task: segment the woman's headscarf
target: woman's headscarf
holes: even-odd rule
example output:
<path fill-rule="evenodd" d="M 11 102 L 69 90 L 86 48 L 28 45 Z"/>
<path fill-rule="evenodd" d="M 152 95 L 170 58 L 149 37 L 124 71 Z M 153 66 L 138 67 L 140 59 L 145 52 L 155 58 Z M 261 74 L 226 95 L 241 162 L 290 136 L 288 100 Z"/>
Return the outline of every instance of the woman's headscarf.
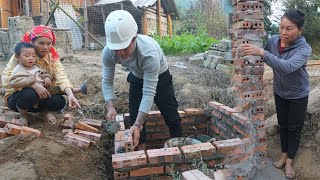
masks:
<path fill-rule="evenodd" d="M 30 32 L 26 32 L 23 37 L 22 40 L 22 42 L 26 42 L 31 43 L 32 40 L 38 37 L 44 37 L 49 38 L 52 42 L 52 46 L 50 50 L 52 57 L 55 60 L 59 60 L 59 56 L 56 50 L 53 46 L 55 44 L 56 40 L 56 38 L 54 34 L 51 29 L 51 27 L 42 25 L 38 25 L 38 26 L 33 27 Z"/>

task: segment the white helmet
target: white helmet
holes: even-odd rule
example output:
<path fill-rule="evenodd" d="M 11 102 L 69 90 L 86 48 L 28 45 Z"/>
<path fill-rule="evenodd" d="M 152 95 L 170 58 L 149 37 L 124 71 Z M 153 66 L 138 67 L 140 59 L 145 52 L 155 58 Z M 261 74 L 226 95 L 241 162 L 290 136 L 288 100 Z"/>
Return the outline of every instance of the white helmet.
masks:
<path fill-rule="evenodd" d="M 130 44 L 134 36 L 137 34 L 138 28 L 137 24 L 133 17 L 128 11 L 122 10 L 117 10 L 112 12 L 108 15 L 108 16 L 105 23 L 106 43 L 107 47 L 112 50 L 118 50 L 127 48 Z"/>

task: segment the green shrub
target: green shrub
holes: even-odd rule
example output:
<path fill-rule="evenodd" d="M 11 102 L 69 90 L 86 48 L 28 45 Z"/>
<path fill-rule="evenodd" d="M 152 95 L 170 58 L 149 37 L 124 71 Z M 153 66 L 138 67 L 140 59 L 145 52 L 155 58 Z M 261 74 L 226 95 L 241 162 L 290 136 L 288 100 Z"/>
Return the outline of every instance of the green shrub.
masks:
<path fill-rule="evenodd" d="M 203 52 L 207 50 L 213 43 L 217 43 L 218 42 L 215 38 L 209 37 L 209 35 L 208 34 L 204 32 L 198 33 L 194 35 L 190 33 L 186 32 L 179 35 L 174 35 L 171 39 L 169 36 L 165 36 L 161 38 L 157 35 L 153 35 L 152 37 L 159 43 L 165 54 L 179 54 L 196 53 Z"/>

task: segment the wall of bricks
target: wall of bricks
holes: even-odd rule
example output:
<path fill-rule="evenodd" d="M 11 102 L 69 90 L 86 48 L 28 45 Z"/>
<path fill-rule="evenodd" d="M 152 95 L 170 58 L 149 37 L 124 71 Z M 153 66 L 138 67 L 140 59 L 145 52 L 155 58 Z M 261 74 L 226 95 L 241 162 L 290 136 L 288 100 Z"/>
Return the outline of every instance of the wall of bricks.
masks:
<path fill-rule="evenodd" d="M 192 164 L 196 161 L 201 159 L 211 168 L 218 164 L 236 164 L 245 161 L 249 159 L 248 147 L 250 147 L 251 143 L 248 137 L 248 119 L 232 108 L 216 102 L 210 102 L 208 109 L 204 110 L 197 108 L 192 108 L 179 111 L 183 129 L 183 135 L 186 136 L 198 134 L 209 135 L 219 141 L 208 142 L 192 145 L 188 145 L 180 147 L 167 148 L 163 148 L 164 143 L 170 138 L 169 130 L 165 124 L 164 120 L 159 111 L 153 111 L 148 114 L 148 119 L 146 123 L 147 135 L 147 151 L 133 151 L 132 146 L 132 138 L 124 127 L 129 119 L 129 114 L 125 114 L 124 119 L 117 119 L 121 125 L 121 129 L 115 136 L 115 154 L 112 155 L 112 163 L 114 170 L 114 175 L 115 179 L 138 179 L 142 177 L 159 178 L 169 178 L 172 170 L 182 172 L 195 168 Z M 194 126 L 197 130 L 195 132 Z"/>
<path fill-rule="evenodd" d="M 247 169 L 241 168 L 234 173 L 238 174 L 240 173 L 245 176 L 251 178 L 254 174 L 255 167 L 259 166 L 264 164 L 264 159 L 266 155 L 266 150 L 267 146 L 265 142 L 266 138 L 264 119 L 264 95 L 263 91 L 264 87 L 263 80 L 264 64 L 260 56 L 247 56 L 241 53 L 240 45 L 248 43 L 253 44 L 259 47 L 263 47 L 263 37 L 265 36 L 264 25 L 264 18 L 263 14 L 264 8 L 263 0 L 250 1 L 246 0 L 233 0 L 234 11 L 233 18 L 233 31 L 232 42 L 235 69 L 234 76 L 234 84 L 237 94 L 236 93 L 237 101 L 237 106 L 242 110 L 241 114 L 247 117 L 246 133 L 250 134 L 248 139 L 251 143 L 251 147 L 247 147 L 250 154 L 249 158 L 251 162 L 247 167 Z"/>

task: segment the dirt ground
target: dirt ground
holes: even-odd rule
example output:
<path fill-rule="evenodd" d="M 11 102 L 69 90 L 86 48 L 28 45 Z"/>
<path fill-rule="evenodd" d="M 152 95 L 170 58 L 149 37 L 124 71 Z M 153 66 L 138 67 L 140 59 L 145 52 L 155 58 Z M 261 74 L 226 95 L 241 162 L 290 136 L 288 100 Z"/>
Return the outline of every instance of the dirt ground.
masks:
<path fill-rule="evenodd" d="M 16 179 L 113 179 L 113 172 L 111 164 L 111 155 L 113 152 L 113 136 L 104 134 L 100 143 L 91 147 L 87 150 L 82 150 L 63 141 L 63 135 L 59 126 L 51 126 L 41 121 L 36 114 L 32 114 L 32 120 L 29 125 L 42 131 L 44 136 L 40 138 L 25 138 L 17 136 L 4 139 L 0 141 L 0 177 Z M 203 68 L 196 64 L 191 64 L 187 61 L 189 56 L 167 56 L 170 70 L 173 76 L 174 86 L 178 101 L 180 106 L 180 110 L 190 107 L 196 107 L 205 108 L 208 102 L 214 100 L 233 107 L 234 102 L 230 80 L 232 76 L 221 72 Z M 82 51 L 76 51 L 74 59 L 66 59 L 62 61 L 66 73 L 71 81 L 75 86 L 79 85 L 82 81 L 87 80 L 91 82 L 88 89 L 89 93 L 87 96 L 81 95 L 76 95 L 81 103 L 82 108 L 77 110 L 66 109 L 64 113 L 69 112 L 73 114 L 76 121 L 84 117 L 104 120 L 103 98 L 101 91 L 101 73 L 102 67 L 100 51 L 89 51 L 85 53 Z M 301 146 L 298 153 L 296 161 L 296 167 L 298 175 L 298 179 L 320 179 L 320 151 L 319 144 L 316 143 L 315 135 L 318 130 L 305 128 L 302 135 Z M 116 82 L 115 86 L 117 99 L 116 104 L 118 113 L 124 113 L 128 112 L 128 90 L 129 85 L 126 81 L 126 76 L 130 72 L 118 65 L 116 71 Z M 275 113 L 274 108 L 272 88 L 272 73 L 270 69 L 266 68 L 264 79 L 266 83 L 265 93 L 267 110 L 266 115 L 268 117 Z M 276 159 L 280 154 L 280 144 L 278 135 L 272 137 L 268 137 L 268 143 L 269 147 L 268 154 L 271 159 Z M 309 69 L 313 86 L 316 85 L 320 78 L 320 72 L 317 67 L 313 67 Z M 14 116 L 13 112 L 0 109 L 0 114 L 3 113 Z M 188 68 L 184 69 L 174 66 L 177 63 L 182 63 Z M 0 61 L 0 71 L 4 69 L 6 62 Z M 63 114 L 56 113 L 56 117 L 61 120 L 63 119 Z M 1 99 L 0 106 L 4 106 Z M 314 121 L 320 122 L 320 118 Z M 152 109 L 156 109 L 155 105 Z"/>

